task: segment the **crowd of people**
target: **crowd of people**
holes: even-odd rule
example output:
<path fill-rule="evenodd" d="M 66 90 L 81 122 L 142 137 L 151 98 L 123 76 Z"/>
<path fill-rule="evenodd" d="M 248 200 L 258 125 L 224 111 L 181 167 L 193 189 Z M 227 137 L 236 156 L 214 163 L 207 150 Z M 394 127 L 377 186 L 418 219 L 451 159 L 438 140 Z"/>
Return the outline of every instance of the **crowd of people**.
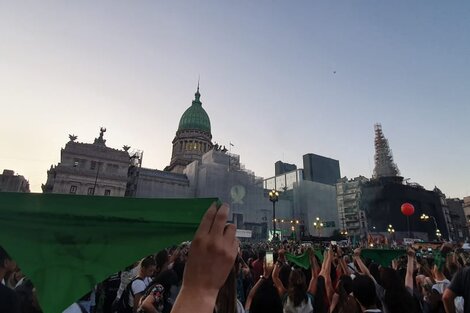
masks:
<path fill-rule="evenodd" d="M 405 254 L 392 260 L 387 266 L 361 255 L 361 247 L 341 247 L 333 243 L 323 247 L 292 242 L 266 242 L 242 244 L 236 238 L 234 225 L 227 224 L 228 206 L 222 205 L 219 209 L 214 203 L 203 218 L 193 240 L 146 257 L 124 270 L 106 279 L 91 292 L 68 308 L 65 312 L 96 313 L 185 313 L 189 312 L 206 313 L 278 312 L 291 313 L 355 313 L 363 312 L 412 313 L 455 312 L 470 313 L 470 257 L 454 244 L 445 243 L 436 251 L 408 247 Z M 41 312 L 35 296 L 34 288 L 5 250 L 0 249 L 0 313 L 16 312 L 31 313 Z"/>

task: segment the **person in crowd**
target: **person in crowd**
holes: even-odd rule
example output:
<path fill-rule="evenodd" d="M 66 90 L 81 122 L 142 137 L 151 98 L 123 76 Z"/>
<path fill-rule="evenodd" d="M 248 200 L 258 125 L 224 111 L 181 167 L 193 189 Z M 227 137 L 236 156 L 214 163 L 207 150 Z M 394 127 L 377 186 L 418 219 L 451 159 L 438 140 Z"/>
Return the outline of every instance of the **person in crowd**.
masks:
<path fill-rule="evenodd" d="M 470 267 L 464 267 L 459 270 L 454 276 L 449 286 L 445 290 L 443 296 L 443 300 L 446 312 L 447 313 L 456 313 L 455 301 L 454 301 L 457 296 L 463 297 L 464 301 L 464 313 L 470 313 Z"/>
<path fill-rule="evenodd" d="M 269 267 L 265 263 L 263 267 L 263 274 L 258 281 L 249 292 L 245 305 L 245 313 L 264 313 L 262 312 L 283 313 L 283 308 L 281 300 L 275 287 L 271 275 L 273 270 L 273 266 Z"/>
<path fill-rule="evenodd" d="M 11 276 L 13 279 L 10 281 L 14 283 L 14 290 L 19 298 L 21 310 L 22 313 L 40 313 L 41 311 L 37 297 L 35 289 L 30 279 L 27 278 L 22 272 L 20 268 L 17 268 Z"/>
<path fill-rule="evenodd" d="M 253 261 L 252 266 L 253 275 L 254 279 L 254 283 L 256 283 L 259 279 L 259 278 L 263 273 L 263 265 L 265 261 L 266 252 L 264 249 L 260 249 L 258 252 L 258 257 L 257 259 Z"/>
<path fill-rule="evenodd" d="M 333 296 L 332 302 L 330 306 L 330 313 L 356 313 L 360 312 L 355 299 L 352 293 L 353 291 L 352 287 L 353 285 L 353 281 L 350 275 L 342 275 L 339 279 L 337 285 L 335 289 L 335 293 Z"/>
<path fill-rule="evenodd" d="M 178 280 L 177 274 L 171 269 L 167 269 L 159 274 L 152 282 L 147 288 L 146 292 L 142 298 L 140 307 L 138 312 L 147 313 L 167 313 L 171 311 L 172 306 L 174 302 L 175 289 L 177 288 Z"/>
<path fill-rule="evenodd" d="M 374 313 L 378 313 L 383 312 L 377 308 L 376 303 L 376 285 L 371 276 L 367 275 L 357 275 L 353 281 L 352 288 L 353 294 L 355 298 L 358 302 L 361 308 L 362 312 Z"/>
<path fill-rule="evenodd" d="M 285 313 L 294 313 L 313 312 L 313 308 L 314 290 L 316 282 L 316 275 L 313 264 L 313 252 L 310 257 L 312 277 L 308 286 L 307 285 L 305 275 L 301 269 L 294 269 L 290 274 L 287 289 L 279 278 L 279 271 L 280 267 L 284 261 L 284 249 L 279 252 L 279 258 L 274 267 L 273 273 L 272 275 L 274 284 L 283 302 L 283 308 Z"/>
<path fill-rule="evenodd" d="M 245 313 L 244 308 L 242 304 L 238 299 L 237 294 L 237 283 L 236 279 L 238 270 L 238 265 L 236 261 L 226 280 L 224 284 L 220 289 L 217 296 L 215 308 L 213 313 Z"/>
<path fill-rule="evenodd" d="M 380 278 L 382 285 L 379 285 L 375 280 L 368 269 L 365 265 L 360 257 L 360 248 L 357 248 L 354 252 L 354 258 L 359 268 L 363 274 L 369 276 L 375 284 L 376 293 L 382 304 L 383 310 L 386 313 L 397 313 L 416 312 L 415 302 L 413 298 L 413 277 L 415 254 L 412 249 L 408 249 L 408 258 L 405 281 L 403 282 L 396 270 L 386 267 L 380 269 Z M 400 301 L 396 301 L 396 299 L 400 299 Z"/>
<path fill-rule="evenodd" d="M 1 245 L 0 248 L 0 313 L 21 313 L 20 301 L 15 291 L 5 286 L 5 278 L 7 274 L 11 274 L 16 268 L 16 264 L 4 249 Z"/>
<path fill-rule="evenodd" d="M 153 255 L 152 255 L 143 259 L 140 263 L 140 270 L 138 275 L 134 278 L 131 281 L 128 288 L 129 289 L 128 296 L 128 304 L 132 309 L 134 313 L 136 313 L 139 307 L 141 299 L 147 287 L 151 282 L 156 268 L 156 264 Z"/>
<path fill-rule="evenodd" d="M 155 254 L 156 268 L 154 275 L 155 278 L 162 272 L 166 270 L 168 267 L 169 263 L 173 263 L 174 261 L 172 258 L 171 260 L 167 250 L 165 249 L 164 249 Z"/>
<path fill-rule="evenodd" d="M 115 310 L 115 308 L 127 286 L 128 286 L 132 279 L 138 275 L 140 271 L 140 262 L 137 262 L 125 268 L 120 274 L 120 284 L 118 289 L 116 293 L 115 299 L 112 306 L 113 306 L 113 310 Z"/>

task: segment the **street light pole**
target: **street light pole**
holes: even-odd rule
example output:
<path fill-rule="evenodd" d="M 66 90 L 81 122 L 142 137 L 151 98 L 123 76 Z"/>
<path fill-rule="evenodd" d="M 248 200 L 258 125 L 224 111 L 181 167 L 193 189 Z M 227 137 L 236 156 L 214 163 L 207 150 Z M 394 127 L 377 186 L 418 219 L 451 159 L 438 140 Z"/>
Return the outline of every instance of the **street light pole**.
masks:
<path fill-rule="evenodd" d="M 325 225 L 321 221 L 319 217 L 316 217 L 316 218 L 313 224 L 314 226 L 317 230 L 319 237 L 321 236 L 321 228 Z"/>
<path fill-rule="evenodd" d="M 426 214 L 423 213 L 420 217 L 421 220 L 424 221 L 428 221 L 431 217 L 434 223 L 436 234 L 439 240 L 441 236 L 440 230 L 438 229 L 437 222 L 434 216 L 430 216 Z"/>
<path fill-rule="evenodd" d="M 275 205 L 278 200 L 279 196 L 279 192 L 274 189 L 269 192 L 269 200 L 272 202 L 273 206 L 273 222 L 272 220 L 273 226 L 273 240 L 275 240 L 276 236 L 276 218 L 275 209 Z"/>

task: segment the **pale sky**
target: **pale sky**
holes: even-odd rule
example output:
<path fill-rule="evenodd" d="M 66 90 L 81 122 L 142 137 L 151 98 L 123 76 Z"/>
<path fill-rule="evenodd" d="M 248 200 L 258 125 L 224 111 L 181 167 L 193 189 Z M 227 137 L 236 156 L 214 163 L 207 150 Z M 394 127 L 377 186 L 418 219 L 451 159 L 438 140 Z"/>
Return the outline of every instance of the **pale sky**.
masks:
<path fill-rule="evenodd" d="M 108 129 L 106 136 L 108 146 L 119 148 L 126 144 L 144 151 L 144 167 L 163 169 L 170 161 L 172 141 L 181 115 L 193 99 L 199 74 L 201 78 L 201 100 L 211 119 L 213 139 L 222 144 L 234 143 L 233 152 L 241 155 L 241 161 L 258 176 L 269 177 L 274 174 L 274 161 L 281 160 L 302 166 L 302 154 L 314 153 L 340 160 L 341 176 L 371 176 L 373 168 L 373 124 L 380 121 L 393 151 L 395 160 L 403 176 L 430 188 L 436 185 L 450 197 L 470 196 L 470 1 L 208 1 L 0 1 L 0 101 L 1 111 L 0 136 L 0 169 L 12 169 L 29 179 L 33 192 L 39 192 L 49 167 L 60 160 L 60 150 L 68 140 L 68 134 L 78 135 L 78 141 L 92 142 L 102 125 Z"/>

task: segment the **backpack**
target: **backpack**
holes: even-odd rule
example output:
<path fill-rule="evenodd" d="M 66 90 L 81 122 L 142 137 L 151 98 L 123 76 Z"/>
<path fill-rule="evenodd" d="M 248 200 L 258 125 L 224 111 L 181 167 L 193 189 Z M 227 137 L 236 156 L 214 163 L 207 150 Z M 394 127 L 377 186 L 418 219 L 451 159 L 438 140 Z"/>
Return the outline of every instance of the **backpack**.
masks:
<path fill-rule="evenodd" d="M 129 305 L 129 299 L 130 295 L 134 296 L 132 289 L 132 285 L 134 281 L 138 280 L 142 280 L 143 282 L 143 279 L 139 277 L 134 277 L 126 287 L 123 292 L 121 296 L 117 301 L 114 306 L 113 309 L 113 313 L 133 313 L 133 309 L 134 308 Z"/>

